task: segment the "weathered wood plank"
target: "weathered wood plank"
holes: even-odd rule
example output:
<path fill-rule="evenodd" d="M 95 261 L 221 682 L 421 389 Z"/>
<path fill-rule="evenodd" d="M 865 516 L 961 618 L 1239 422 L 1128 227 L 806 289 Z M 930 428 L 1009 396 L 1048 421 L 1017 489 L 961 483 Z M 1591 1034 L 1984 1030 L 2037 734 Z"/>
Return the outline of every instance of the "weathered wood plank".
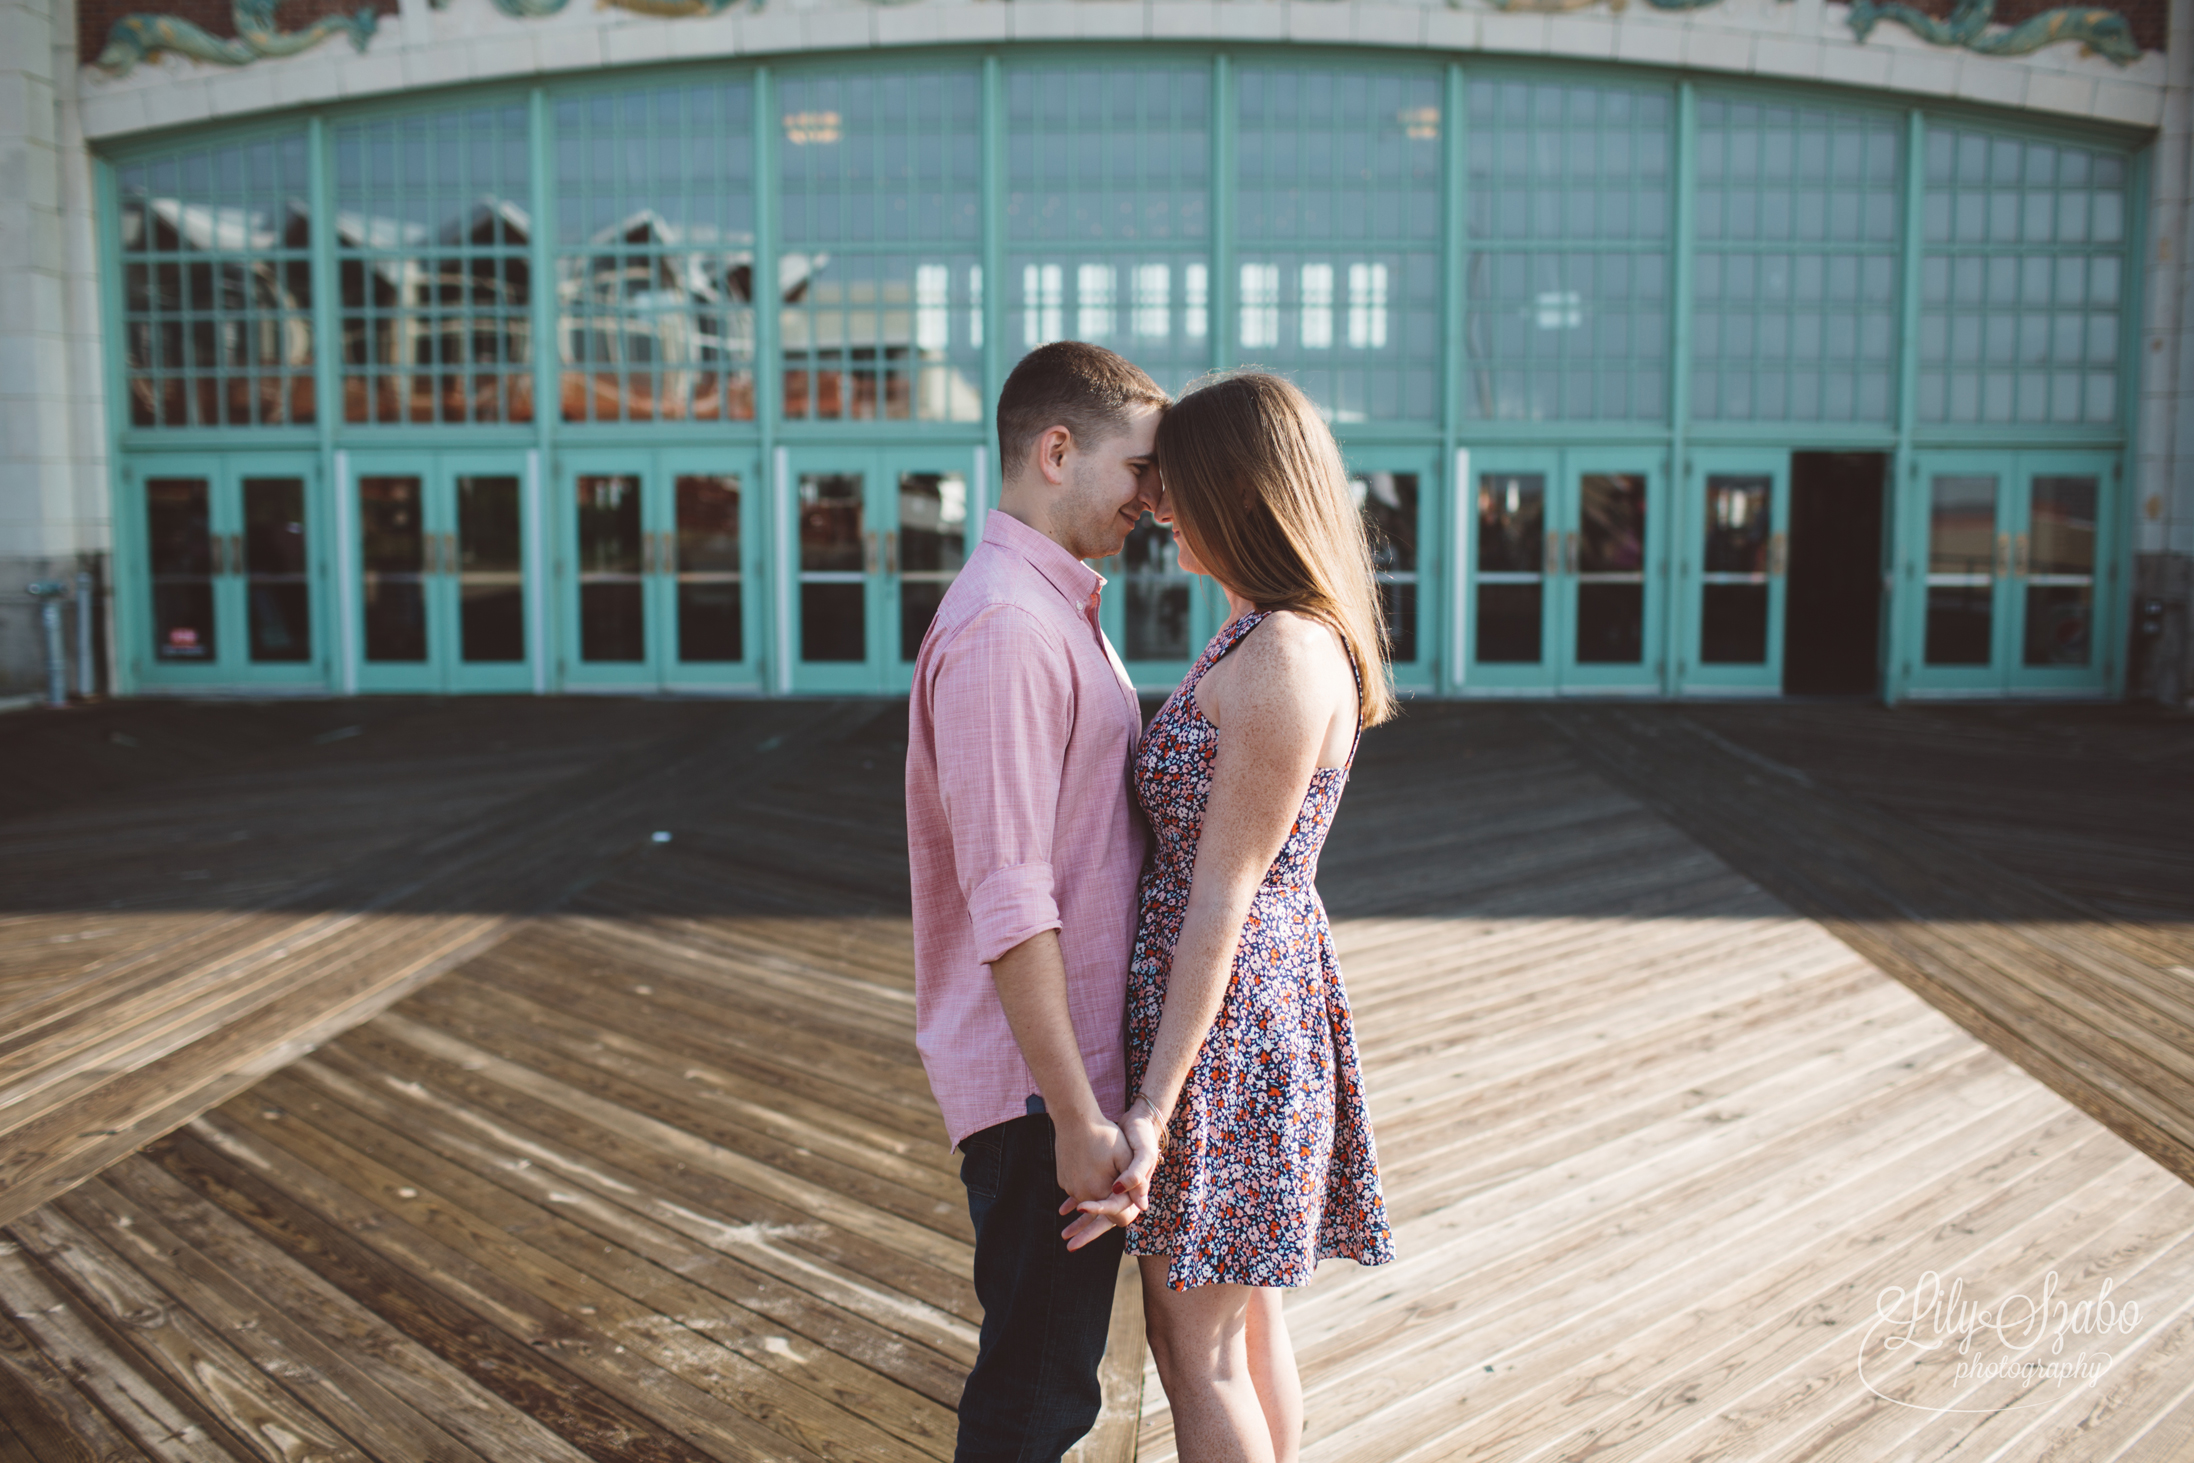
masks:
<path fill-rule="evenodd" d="M 70 1384 L 47 1354 L 8 1319 L 0 1315 L 0 1426 L 8 1427 L 20 1457 L 61 1463 L 133 1463 L 146 1457 L 91 1400 Z"/>
<path fill-rule="evenodd" d="M 254 1165 L 186 1132 L 155 1146 L 150 1156 L 195 1191 L 217 1203 L 276 1247 L 461 1372 L 478 1388 L 516 1406 L 594 1458 L 626 1463 L 695 1463 L 708 1455 L 627 1404 L 614 1389 L 603 1388 L 462 1305 L 416 1271 L 366 1245 L 358 1235 L 312 1209 L 257 1170 Z"/>
<path fill-rule="evenodd" d="M 433 1456 L 436 1434 L 480 1456 L 661 1463 L 734 1456 L 942 1459 L 976 1329 L 964 1204 L 915 1053 L 899 786 L 903 709 L 876 703 L 718 706 L 595 703 L 546 719 L 476 703 L 361 708 L 368 735 L 314 748 L 299 733 L 206 779 L 23 827 L 0 860 L 0 1037 L 0 1165 L 80 1138 L 37 1121 L 69 1113 L 112 1152 L 197 1118 L 30 1221 L 78 1246 L 0 1263 L 0 1293 L 54 1297 L 0 1353 L 0 1389 L 31 1378 L 147 1458 L 268 1457 L 249 1408 L 185 1375 L 193 1345 L 292 1402 L 374 1463 Z M 1306 1460 L 1522 1457 L 2175 1458 L 2194 1408 L 2194 1203 L 2179 1185 L 1955 1027 L 1980 1032 L 2156 1155 L 2194 1129 L 2191 902 L 2160 871 L 2194 865 L 2156 826 L 2190 808 L 2181 741 L 2059 708 L 2012 716 L 1826 708 L 1412 707 L 1366 743 L 1321 877 L 1358 1025 L 1401 1260 L 1378 1272 L 1335 1263 L 1289 1302 L 1310 1404 Z M 2053 1260 L 2169 1293 L 2107 1387 L 2076 1402 L 1964 1423 L 1868 1403 L 1840 1349 L 1875 1289 L 1919 1265 L 1968 1265 L 1977 1281 Z M 335 982 L 398 965 L 436 928 L 471 918 L 507 927 L 377 1017 L 290 1048 L 206 1115 L 202 1080 L 298 1036 Z M 1173 1455 L 1162 1397 L 1144 1397 L 1130 1270 L 1105 1368 L 1106 1413 L 1076 1462 Z M 1974 766 L 2036 795 L 1976 810 Z M 132 1297 L 166 1306 L 165 1336 L 140 1335 Z M 2051 779 L 2067 745 L 2092 763 Z M 313 953 L 284 938 L 328 926 Z"/>
<path fill-rule="evenodd" d="M 208 1320 L 175 1303 L 112 1250 L 49 1205 L 21 1218 L 11 1232 L 49 1271 L 67 1283 L 74 1300 L 92 1309 L 105 1325 L 127 1336 L 135 1349 L 210 1413 L 247 1454 L 266 1463 L 357 1463 L 369 1456 L 229 1344 Z M 114 1379 L 117 1390 L 130 1387 L 137 1369 L 129 1368 Z"/>

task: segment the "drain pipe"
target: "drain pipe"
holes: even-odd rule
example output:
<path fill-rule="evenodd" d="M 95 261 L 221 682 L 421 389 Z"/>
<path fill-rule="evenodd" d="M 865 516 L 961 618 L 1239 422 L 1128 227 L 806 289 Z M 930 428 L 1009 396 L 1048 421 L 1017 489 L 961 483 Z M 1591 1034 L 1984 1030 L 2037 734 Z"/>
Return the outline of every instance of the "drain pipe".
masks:
<path fill-rule="evenodd" d="M 49 706 L 60 707 L 67 705 L 67 662 L 65 653 L 62 617 L 62 600 L 70 594 L 70 587 L 64 580 L 36 581 L 27 587 L 28 593 L 40 602 L 45 645 Z"/>
<path fill-rule="evenodd" d="M 96 690 L 93 622 L 95 579 L 91 572 L 80 570 L 76 576 L 77 679 L 79 697 L 90 698 Z"/>

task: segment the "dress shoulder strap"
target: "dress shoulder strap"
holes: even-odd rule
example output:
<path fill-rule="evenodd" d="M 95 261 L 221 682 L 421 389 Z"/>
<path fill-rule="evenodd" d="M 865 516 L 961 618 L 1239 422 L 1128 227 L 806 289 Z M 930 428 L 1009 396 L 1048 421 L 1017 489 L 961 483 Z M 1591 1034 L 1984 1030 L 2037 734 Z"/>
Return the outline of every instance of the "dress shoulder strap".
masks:
<path fill-rule="evenodd" d="M 1251 611 L 1226 626 L 1215 636 L 1192 674 L 1192 683 L 1199 680 L 1271 613 L 1267 611 Z"/>
<path fill-rule="evenodd" d="M 1344 653 L 1348 658 L 1356 688 L 1356 707 L 1355 730 L 1348 756 L 1343 765 L 1345 769 L 1352 767 L 1355 755 L 1359 749 L 1364 728 L 1363 705 L 1364 685 L 1362 672 L 1352 648 L 1345 637 L 1341 637 Z"/>

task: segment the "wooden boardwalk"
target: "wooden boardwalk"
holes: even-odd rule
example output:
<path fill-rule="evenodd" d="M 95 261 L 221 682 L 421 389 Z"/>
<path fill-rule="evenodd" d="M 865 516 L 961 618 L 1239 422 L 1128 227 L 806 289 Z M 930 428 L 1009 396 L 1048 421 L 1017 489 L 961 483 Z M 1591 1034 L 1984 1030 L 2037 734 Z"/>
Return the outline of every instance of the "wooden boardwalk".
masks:
<path fill-rule="evenodd" d="M 477 702 L 108 708 L 0 724 L 0 755 L 47 760 L 87 793 L 16 793 L 0 874 L 0 1459 L 595 1460 L 950 1458 L 953 1404 L 976 1334 L 964 1202 L 913 1048 L 896 705 Z M 2189 727 L 2125 713 L 1847 710 L 1437 706 L 1369 739 L 1322 873 L 1355 1003 L 1401 1258 L 1378 1271 L 1333 1263 L 1289 1303 L 1309 1395 L 1307 1459 L 2175 1459 L 2194 1447 L 2194 1195 L 2180 1179 L 2193 1058 L 2172 968 L 2188 958 Z M 1880 1293 L 1937 1271 L 1985 1297 L 2043 1286 L 2139 1305 L 2137 1327 L 2067 1347 L 2113 1354 L 2094 1386 L 1961 1381 L 1951 1347 L 1912 1360 L 1865 1339 Z M 1175 1456 L 1132 1303 L 1121 1306 L 1094 1460 Z M 1868 748 L 1903 741 L 1939 758 L 1938 773 L 1867 779 Z M 2007 814 L 2055 749 L 2087 755 Z"/>

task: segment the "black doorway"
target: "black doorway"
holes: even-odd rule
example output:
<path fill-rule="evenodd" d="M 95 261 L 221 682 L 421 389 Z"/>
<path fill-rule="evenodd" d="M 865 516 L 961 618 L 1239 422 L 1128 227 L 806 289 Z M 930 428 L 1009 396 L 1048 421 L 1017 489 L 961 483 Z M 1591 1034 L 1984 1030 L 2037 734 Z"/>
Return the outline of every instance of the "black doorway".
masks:
<path fill-rule="evenodd" d="M 1880 688 L 1879 633 L 1882 513 L 1888 456 L 1882 453 L 1794 452 L 1792 457 L 1783 686 L 1788 694 L 1872 695 Z"/>

